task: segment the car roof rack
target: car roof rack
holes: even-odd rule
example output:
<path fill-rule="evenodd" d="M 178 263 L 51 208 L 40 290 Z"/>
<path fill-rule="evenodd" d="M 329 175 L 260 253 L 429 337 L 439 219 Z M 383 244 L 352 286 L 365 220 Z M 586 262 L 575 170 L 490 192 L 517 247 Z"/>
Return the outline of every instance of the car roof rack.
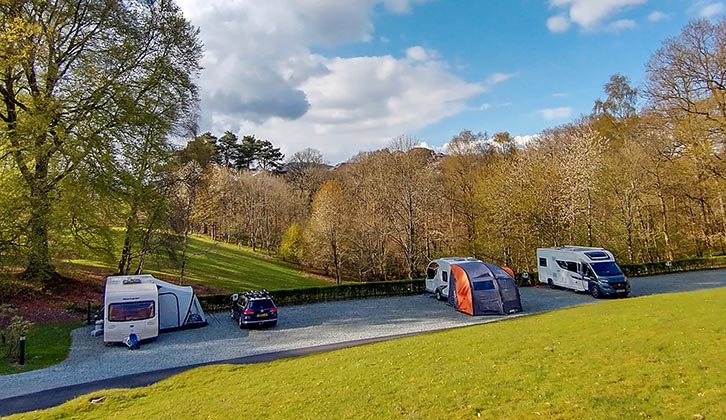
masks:
<path fill-rule="evenodd" d="M 245 297 L 254 298 L 268 298 L 270 297 L 269 292 L 265 289 L 261 289 L 263 290 L 253 290 L 242 293 Z"/>

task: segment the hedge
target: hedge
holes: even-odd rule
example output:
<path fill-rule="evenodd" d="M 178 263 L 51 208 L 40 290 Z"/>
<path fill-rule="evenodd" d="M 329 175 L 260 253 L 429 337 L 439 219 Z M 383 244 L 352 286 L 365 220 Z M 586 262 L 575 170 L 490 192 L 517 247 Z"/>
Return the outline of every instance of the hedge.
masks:
<path fill-rule="evenodd" d="M 273 291 L 269 291 L 278 306 L 284 306 L 342 300 L 390 296 L 401 296 L 421 294 L 425 292 L 425 280 L 420 279 L 416 280 L 406 280 L 349 284 L 343 285 Z M 230 306 L 230 294 L 216 295 L 197 296 L 205 311 L 227 310 Z"/>
<path fill-rule="evenodd" d="M 331 286 L 273 291 L 269 291 L 278 306 L 283 306 L 374 297 L 415 295 L 425 293 L 425 280 L 421 279 L 405 280 L 348 284 L 339 286 Z M 726 268 L 726 256 L 686 259 L 667 262 L 620 265 L 626 275 L 632 277 L 670 273 L 675 272 L 722 268 Z M 198 296 L 199 300 L 204 310 L 211 311 L 224 310 L 230 308 L 230 294 L 214 295 Z M 515 278 L 519 287 L 539 285 L 538 272 L 528 273 L 528 279 L 523 278 L 521 273 L 516 273 Z"/>
<path fill-rule="evenodd" d="M 638 276 L 664 274 L 674 272 L 691 271 L 722 268 L 726 268 L 726 256 L 713 257 L 697 258 L 677 260 L 670 262 L 664 262 L 640 264 L 631 264 L 619 265 L 627 276 Z"/>

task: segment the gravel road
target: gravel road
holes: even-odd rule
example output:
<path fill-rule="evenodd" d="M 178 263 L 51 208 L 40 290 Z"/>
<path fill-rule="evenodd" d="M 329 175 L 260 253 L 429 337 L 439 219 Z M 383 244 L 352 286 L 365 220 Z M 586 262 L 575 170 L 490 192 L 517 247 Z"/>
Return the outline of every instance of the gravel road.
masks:
<path fill-rule="evenodd" d="M 72 331 L 72 344 L 69 357 L 60 364 L 45 369 L 17 374 L 0 376 L 0 407 L 4 399 L 51 389 L 133 374 L 283 351 L 372 338 L 445 329 L 495 321 L 513 316 L 488 316 L 472 317 L 458 312 L 429 296 L 425 295 L 333 302 L 279 308 L 279 322 L 277 328 L 257 330 L 240 330 L 227 313 L 208 314 L 209 326 L 198 329 L 162 334 L 155 341 L 143 344 L 140 350 L 130 351 L 125 346 L 105 347 L 101 337 L 91 337 L 88 333 L 92 327 L 83 327 Z M 631 278 L 632 296 L 726 287 L 726 269 L 635 278 Z M 577 305 L 601 302 L 585 294 L 545 288 L 520 288 L 525 315 Z M 28 343 L 28 351 L 32 353 L 32 343 Z"/>

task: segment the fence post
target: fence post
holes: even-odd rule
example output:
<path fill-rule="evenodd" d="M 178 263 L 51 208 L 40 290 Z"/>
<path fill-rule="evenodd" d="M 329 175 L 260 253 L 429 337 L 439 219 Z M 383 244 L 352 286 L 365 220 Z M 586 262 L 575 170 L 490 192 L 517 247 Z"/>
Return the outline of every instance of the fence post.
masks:
<path fill-rule="evenodd" d="M 20 365 L 24 365 L 25 361 L 25 346 L 26 338 L 23 334 L 21 337 L 20 335 L 19 348 L 19 363 Z"/>
<path fill-rule="evenodd" d="M 91 317 L 91 304 L 90 300 L 87 300 L 87 325 L 91 325 L 92 322 Z"/>

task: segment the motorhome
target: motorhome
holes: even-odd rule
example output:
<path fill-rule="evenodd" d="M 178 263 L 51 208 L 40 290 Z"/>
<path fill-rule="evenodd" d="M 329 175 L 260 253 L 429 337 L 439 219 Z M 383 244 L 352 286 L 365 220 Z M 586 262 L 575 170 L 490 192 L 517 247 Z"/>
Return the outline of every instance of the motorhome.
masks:
<path fill-rule="evenodd" d="M 630 285 L 621 268 L 617 265 L 614 255 L 606 249 L 593 247 L 573 246 L 568 246 L 548 248 L 538 248 L 536 252 L 538 273 L 540 283 L 545 283 L 554 288 L 558 287 L 587 292 L 596 298 L 613 295 L 626 298 L 630 292 Z"/>
<path fill-rule="evenodd" d="M 159 333 L 158 298 L 158 290 L 155 282 L 147 278 L 127 276 L 107 277 L 104 301 L 104 326 L 103 330 L 104 342 L 109 343 L 122 342 L 133 334 L 140 340 L 145 340 L 157 337 Z"/>

